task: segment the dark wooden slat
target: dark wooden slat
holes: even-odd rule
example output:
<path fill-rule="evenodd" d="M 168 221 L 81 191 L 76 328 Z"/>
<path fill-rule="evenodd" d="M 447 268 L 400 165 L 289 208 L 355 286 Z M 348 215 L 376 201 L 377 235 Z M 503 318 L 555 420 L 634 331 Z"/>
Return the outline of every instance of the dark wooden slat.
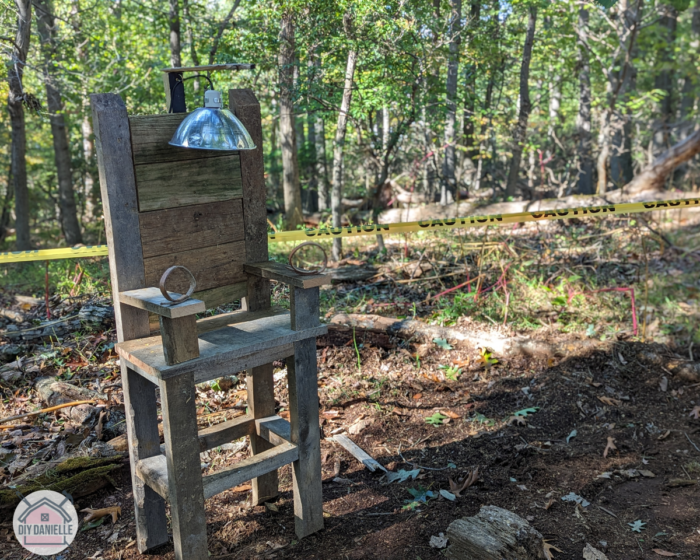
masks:
<path fill-rule="evenodd" d="M 139 229 L 137 197 L 128 119 L 125 105 L 119 96 L 114 94 L 91 94 L 91 104 L 107 242 L 109 249 L 110 272 L 118 340 L 121 342 L 149 335 L 148 315 L 146 311 L 121 304 L 118 296 L 119 292 L 146 287 Z M 141 460 L 157 455 L 159 451 L 159 438 L 157 424 L 155 386 L 125 365 L 121 368 L 128 440 L 129 440 L 133 496 L 138 550 L 143 553 L 169 541 L 164 500 L 136 476 L 136 464 Z"/>
<path fill-rule="evenodd" d="M 323 335 L 327 332 L 327 326 L 323 325 L 302 331 L 291 331 L 289 317 L 282 314 L 222 328 L 199 335 L 200 358 L 169 367 L 164 361 L 161 337 L 151 337 L 130 341 L 117 345 L 117 350 L 122 358 L 149 376 L 164 379 L 201 369 L 223 371 L 230 363 L 231 373 L 238 370 L 233 370 L 233 362 L 238 359 L 269 351 L 271 355 L 269 362 L 276 360 L 271 356 L 276 348 L 302 340 Z M 261 365 L 266 362 L 259 362 L 255 365 Z"/>
<path fill-rule="evenodd" d="M 144 259 L 146 286 L 157 286 L 164 271 L 168 268 L 175 265 L 183 266 L 190 270 L 197 282 L 197 290 L 202 291 L 225 286 L 246 280 L 246 276 L 243 270 L 243 261 L 245 257 L 243 241 L 222 245 L 168 254 Z M 167 290 L 180 293 L 184 293 L 189 288 L 189 281 L 181 271 L 175 271 L 167 281 Z"/>
<path fill-rule="evenodd" d="M 176 318 L 206 312 L 205 304 L 201 300 L 191 299 L 181 303 L 175 304 L 167 300 L 162 294 L 158 288 L 153 287 L 136 290 L 131 290 L 119 293 L 120 301 L 133 307 L 146 310 L 168 318 Z M 174 300 L 182 294 L 173 294 Z"/>
<path fill-rule="evenodd" d="M 278 445 L 285 442 L 291 442 L 291 426 L 289 422 L 276 415 L 265 418 L 255 420 L 256 431 L 258 435 L 274 445 Z"/>
<path fill-rule="evenodd" d="M 258 419 L 271 416 L 275 414 L 274 383 L 272 362 L 248 370 L 246 377 L 248 397 L 248 406 L 254 419 Z M 259 505 L 278 495 L 278 475 L 276 471 L 271 471 L 252 480 L 252 504 Z M 253 456 L 260 454 L 274 447 L 270 442 L 254 433 L 250 440 Z"/>
<path fill-rule="evenodd" d="M 237 282 L 239 283 L 229 284 L 219 287 L 195 292 L 192 296 L 204 302 L 207 309 L 212 309 L 224 304 L 239 300 L 245 297 L 248 289 L 247 282 Z"/>
<path fill-rule="evenodd" d="M 199 357 L 199 347 L 197 333 L 196 319 L 194 315 L 190 315 L 173 319 L 161 316 L 159 317 L 165 362 L 169 365 L 173 365 L 185 362 Z"/>
<path fill-rule="evenodd" d="M 135 166 L 136 181 L 138 191 L 139 211 L 143 212 L 194 205 L 203 203 L 216 202 L 242 197 L 240 160 L 237 153 L 229 154 L 211 158 L 204 158 L 161 163 L 144 164 Z"/>
<path fill-rule="evenodd" d="M 143 256 L 147 258 L 171 253 L 225 244 L 244 240 L 242 199 L 219 202 L 146 212 L 139 215 Z"/>
<path fill-rule="evenodd" d="M 320 324 L 319 313 L 320 313 L 319 288 L 301 289 L 293 286 L 290 290 L 291 328 L 294 330 L 301 330 L 316 327 Z"/>
<path fill-rule="evenodd" d="M 286 264 L 271 261 L 262 263 L 245 264 L 245 271 L 251 274 L 264 278 L 270 279 L 300 288 L 311 288 L 331 284 L 331 276 L 326 274 L 316 275 L 305 275 L 299 274 L 290 269 Z"/>
<path fill-rule="evenodd" d="M 242 483 L 262 476 L 296 460 L 298 456 L 298 450 L 296 446 L 287 442 L 239 462 L 234 466 L 203 477 L 204 495 L 206 499 Z"/>
<path fill-rule="evenodd" d="M 180 124 L 189 113 L 173 113 L 159 115 L 133 116 L 129 117 L 133 150 L 133 160 L 135 165 L 180 161 L 222 156 L 222 152 L 211 150 L 197 150 L 174 147 L 168 144 Z"/>
<path fill-rule="evenodd" d="M 251 416 L 246 415 L 210 427 L 199 431 L 198 435 L 200 450 L 202 452 L 253 434 L 255 431 L 255 423 Z"/>
<path fill-rule="evenodd" d="M 308 339 L 295 343 L 295 353 L 287 359 L 291 437 L 292 442 L 299 447 L 299 459 L 292 464 L 295 522 L 295 532 L 300 539 L 323 528 L 321 457 L 320 450 L 319 403 L 318 399 L 316 343 L 314 339 Z"/>
<path fill-rule="evenodd" d="M 265 309 L 258 311 L 248 311 L 240 310 L 215 316 L 203 318 L 197 321 L 197 330 L 201 334 L 222 328 L 226 326 L 278 315 L 288 315 L 289 311 L 281 307 L 273 307 L 275 308 Z"/>
<path fill-rule="evenodd" d="M 189 373 L 161 383 L 160 389 L 168 479 L 168 495 L 169 499 L 176 560 L 208 560 L 206 523 L 196 415 L 196 394 L 193 374 Z"/>

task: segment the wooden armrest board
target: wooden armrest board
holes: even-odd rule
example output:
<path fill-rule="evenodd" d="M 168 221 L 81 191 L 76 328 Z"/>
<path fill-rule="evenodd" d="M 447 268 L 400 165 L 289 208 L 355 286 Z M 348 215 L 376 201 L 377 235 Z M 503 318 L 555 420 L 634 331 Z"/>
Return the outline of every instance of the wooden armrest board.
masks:
<path fill-rule="evenodd" d="M 286 265 L 276 262 L 270 261 L 268 262 L 249 264 L 244 264 L 244 270 L 249 273 L 260 277 L 274 280 L 285 283 L 291 286 L 304 289 L 317 287 L 331 283 L 331 276 L 326 274 L 305 275 L 297 273 L 292 270 Z"/>
<path fill-rule="evenodd" d="M 172 319 L 183 317 L 199 313 L 203 313 L 207 310 L 205 304 L 202 300 L 190 299 L 181 303 L 173 303 L 166 299 L 158 288 L 151 287 L 141 289 L 125 291 L 119 293 L 119 301 L 130 306 L 146 310 L 153 313 Z M 182 295 L 169 292 L 175 300 Z"/>

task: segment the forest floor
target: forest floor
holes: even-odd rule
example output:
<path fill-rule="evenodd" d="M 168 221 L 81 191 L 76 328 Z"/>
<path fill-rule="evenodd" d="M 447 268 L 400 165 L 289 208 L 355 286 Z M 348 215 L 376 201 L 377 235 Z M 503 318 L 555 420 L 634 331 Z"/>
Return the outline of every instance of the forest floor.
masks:
<path fill-rule="evenodd" d="M 325 530 L 299 541 L 295 536 L 290 466 L 280 469 L 280 497 L 273 503 L 250 507 L 249 484 L 220 494 L 206 502 L 209 549 L 212 558 L 422 559 L 442 558 L 445 552 L 428 544 L 456 519 L 476 514 L 483 505 L 496 505 L 524 517 L 560 552 L 551 551 L 555 559 L 580 559 L 587 542 L 614 560 L 628 560 L 668 556 L 697 557 L 700 537 L 700 376 L 700 285 L 700 228 L 696 219 L 678 223 L 671 214 L 652 224 L 653 232 L 631 218 L 544 224 L 454 236 L 418 235 L 388 243 L 386 254 L 358 242 L 342 270 L 372 267 L 369 279 L 333 285 L 322 293 L 323 316 L 330 322 L 339 313 L 405 317 L 466 332 L 479 331 L 511 339 L 525 337 L 556 350 L 544 355 L 507 354 L 441 339 L 424 341 L 400 339 L 363 331 L 318 339 Z M 0 491 L 22 486 L 22 477 L 63 456 L 105 454 L 106 442 L 123 432 L 123 408 L 113 331 L 98 311 L 109 301 L 103 264 L 86 265 L 85 281 L 72 287 L 72 269 L 51 269 L 65 295 L 51 299 L 52 318 L 70 318 L 86 308 L 80 328 L 42 341 L 21 338 L 46 314 L 41 302 L 16 297 L 39 294 L 43 274 L 24 271 L 8 279 L 0 296 L 6 325 L 0 342 L 8 363 L 0 367 L 3 418 L 43 407 L 36 380 L 47 376 L 106 395 L 101 403 L 111 414 L 98 430 L 61 413 L 27 418 L 0 433 Z M 129 464 L 118 455 L 118 466 L 96 490 L 75 499 L 77 509 L 121 506 L 119 520 L 86 524 L 62 559 L 137 559 Z M 199 387 L 198 404 L 203 426 L 241 415 L 245 407 L 244 374 L 217 385 Z M 344 433 L 391 472 L 415 471 L 403 481 L 388 483 L 382 472 L 370 472 L 331 438 Z M 248 455 L 248 445 L 242 440 L 201 455 L 205 475 Z M 13 508 L 0 506 L 0 551 L 7 560 L 31 557 L 14 540 L 11 523 Z M 275 364 L 277 412 L 284 417 L 287 403 L 286 369 Z M 474 483 L 452 500 L 450 479 L 456 482 L 479 469 Z M 174 558 L 172 544 L 148 556 L 154 560 Z M 273 295 L 283 305 L 288 297 L 279 285 Z M 470 285 L 440 295 L 470 279 Z"/>

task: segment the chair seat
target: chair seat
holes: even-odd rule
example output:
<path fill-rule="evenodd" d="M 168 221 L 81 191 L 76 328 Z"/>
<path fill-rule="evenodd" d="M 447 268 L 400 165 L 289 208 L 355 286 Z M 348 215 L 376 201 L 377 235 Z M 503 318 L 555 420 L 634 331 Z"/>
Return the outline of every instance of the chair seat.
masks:
<path fill-rule="evenodd" d="M 200 357 L 170 366 L 165 361 L 161 336 L 156 336 L 128 341 L 115 345 L 121 359 L 142 375 L 159 379 L 167 379 L 184 373 L 195 372 L 195 382 L 199 383 L 284 358 L 294 353 L 293 344 L 306 339 L 313 338 L 327 333 L 327 325 L 301 330 L 292 330 L 290 315 L 285 312 L 241 322 L 232 319 L 233 323 L 198 335 Z"/>

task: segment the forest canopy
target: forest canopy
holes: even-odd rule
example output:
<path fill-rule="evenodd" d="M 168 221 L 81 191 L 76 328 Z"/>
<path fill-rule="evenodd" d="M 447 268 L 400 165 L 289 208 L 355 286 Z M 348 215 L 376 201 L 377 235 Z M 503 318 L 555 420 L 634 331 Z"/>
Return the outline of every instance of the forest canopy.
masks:
<path fill-rule="evenodd" d="M 261 100 L 268 209 L 279 227 L 293 228 L 305 223 L 377 220 L 378 213 L 410 196 L 411 201 L 447 204 L 472 196 L 493 201 L 601 193 L 628 184 L 637 173 L 696 130 L 698 107 L 698 56 L 700 49 L 700 0 L 592 2 L 519 0 L 471 3 L 454 0 L 369 2 L 356 0 L 300 2 L 154 0 L 5 0 L 0 8 L 2 57 L 0 92 L 7 103 L 0 130 L 0 238 L 3 248 L 22 249 L 104 242 L 89 93 L 110 92 L 121 94 L 131 114 L 166 113 L 162 68 L 232 62 L 255 63 L 254 71 L 211 72 L 215 88 L 250 87 Z M 665 188 L 695 189 L 698 165 L 689 160 L 665 180 Z M 185 81 L 188 109 L 201 106 L 206 80 Z"/>

